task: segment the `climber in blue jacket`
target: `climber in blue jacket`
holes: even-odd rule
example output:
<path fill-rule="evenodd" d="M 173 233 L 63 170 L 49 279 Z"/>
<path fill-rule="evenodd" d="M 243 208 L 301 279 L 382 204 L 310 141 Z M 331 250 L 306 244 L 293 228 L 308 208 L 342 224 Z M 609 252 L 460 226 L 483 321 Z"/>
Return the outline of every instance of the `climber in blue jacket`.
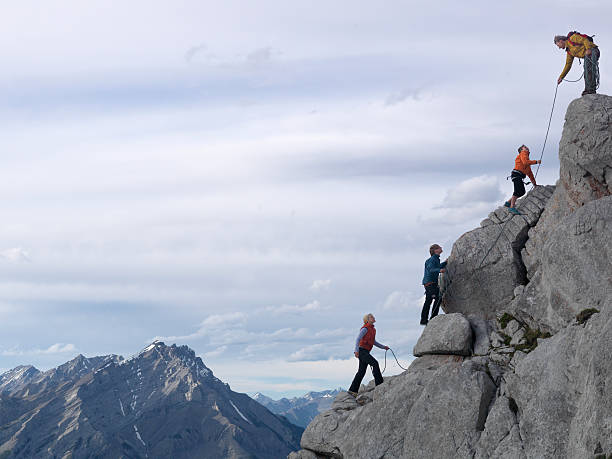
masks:
<path fill-rule="evenodd" d="M 432 244 L 429 250 L 431 257 L 425 261 L 424 275 L 422 283 L 424 285 L 426 298 L 422 310 L 420 324 L 427 325 L 428 321 L 429 311 L 432 301 L 434 301 L 430 319 L 438 315 L 441 298 L 440 290 L 438 284 L 438 277 L 441 272 L 445 272 L 446 261 L 440 263 L 440 255 L 443 251 L 442 247 L 437 244 Z"/>

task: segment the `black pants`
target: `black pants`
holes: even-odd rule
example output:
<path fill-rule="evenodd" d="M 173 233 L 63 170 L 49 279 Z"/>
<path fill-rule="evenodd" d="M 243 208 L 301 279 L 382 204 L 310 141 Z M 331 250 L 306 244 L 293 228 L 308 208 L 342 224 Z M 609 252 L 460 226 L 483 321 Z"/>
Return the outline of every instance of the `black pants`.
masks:
<path fill-rule="evenodd" d="M 598 61 L 600 56 L 600 52 L 598 48 L 593 48 L 590 56 L 585 56 L 584 61 L 584 71 L 585 87 L 585 91 L 594 92 L 599 84 L 599 74 Z"/>
<path fill-rule="evenodd" d="M 518 198 L 525 195 L 525 186 L 523 180 L 526 176 L 522 173 L 518 171 L 512 170 L 511 177 L 514 187 L 513 197 L 514 195 Z"/>
<path fill-rule="evenodd" d="M 428 320 L 429 311 L 432 301 L 434 301 L 432 310 L 431 314 L 431 318 L 437 316 L 439 312 L 439 308 L 441 301 L 441 297 L 439 287 L 437 283 L 435 283 L 425 286 L 425 290 L 426 298 L 423 307 L 421 315 L 421 324 L 426 324 Z"/>
<path fill-rule="evenodd" d="M 349 389 L 349 391 L 357 393 L 365 375 L 368 364 L 372 366 L 372 373 L 374 377 L 375 383 L 377 385 L 381 384 L 383 381 L 378 362 L 374 357 L 372 357 L 369 351 L 363 348 L 359 348 L 359 369 L 355 376 Z"/>

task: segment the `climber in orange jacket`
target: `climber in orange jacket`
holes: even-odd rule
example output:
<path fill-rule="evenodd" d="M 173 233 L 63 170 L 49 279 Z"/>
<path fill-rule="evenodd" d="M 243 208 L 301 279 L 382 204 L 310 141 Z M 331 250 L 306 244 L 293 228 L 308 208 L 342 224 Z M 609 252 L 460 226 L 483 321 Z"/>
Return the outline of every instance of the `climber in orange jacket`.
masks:
<path fill-rule="evenodd" d="M 537 186 L 536 181 L 530 166 L 534 164 L 541 164 L 541 160 L 529 160 L 529 154 L 530 152 L 527 146 L 523 145 L 518 148 L 518 154 L 515 159 L 515 167 L 511 174 L 511 178 L 514 186 L 514 192 L 510 199 L 503 204 L 508 207 L 510 212 L 518 215 L 519 213 L 515 207 L 517 199 L 525 194 L 525 188 L 523 180 L 528 176 L 534 186 Z"/>

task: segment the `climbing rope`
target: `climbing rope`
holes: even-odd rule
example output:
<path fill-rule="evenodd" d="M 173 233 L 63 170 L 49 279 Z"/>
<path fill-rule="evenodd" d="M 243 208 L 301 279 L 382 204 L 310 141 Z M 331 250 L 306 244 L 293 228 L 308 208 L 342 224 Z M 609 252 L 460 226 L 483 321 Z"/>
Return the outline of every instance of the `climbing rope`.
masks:
<path fill-rule="evenodd" d="M 583 72 L 580 78 L 576 80 L 569 80 L 564 78 L 563 81 L 570 82 L 579 82 L 584 76 L 584 72 Z"/>
<path fill-rule="evenodd" d="M 545 137 L 540 157 L 539 162 L 534 178 L 538 178 L 537 177 L 541 164 L 541 160 L 542 160 L 546 144 L 549 133 L 550 128 L 556 100 L 559 85 L 557 83 L 555 90 L 555 92 L 552 106 Z M 532 188 L 536 187 L 534 186 L 536 185 L 532 184 Z"/>
<path fill-rule="evenodd" d="M 539 163 L 534 177 L 536 178 L 539 171 L 550 128 L 556 100 L 559 85 L 557 83 L 555 90 L 555 92 L 552 106 L 542 150 L 540 157 L 540 163 Z M 596 89 L 598 89 L 600 84 L 600 80 L 599 69 L 597 65 L 593 65 L 591 56 L 585 56 L 585 67 L 588 60 L 588 65 L 592 65 L 596 84 Z M 563 81 L 572 82 L 579 82 L 585 75 L 584 70 L 580 78 L 576 80 L 571 80 L 563 79 Z M 536 186 L 532 184 L 532 188 Z"/>
<path fill-rule="evenodd" d="M 399 362 L 394 352 L 390 347 L 388 350 L 391 350 L 392 353 L 398 366 L 402 369 L 405 370 L 407 370 L 407 368 L 404 368 Z M 385 372 L 387 363 L 387 350 L 385 350 L 384 365 L 384 367 L 381 373 L 382 375 Z"/>

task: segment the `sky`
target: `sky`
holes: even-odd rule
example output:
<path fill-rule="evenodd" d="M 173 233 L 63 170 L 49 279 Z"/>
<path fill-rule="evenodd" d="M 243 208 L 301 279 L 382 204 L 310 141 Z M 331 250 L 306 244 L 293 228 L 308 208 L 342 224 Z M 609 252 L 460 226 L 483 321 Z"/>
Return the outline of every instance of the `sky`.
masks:
<path fill-rule="evenodd" d="M 611 66 L 607 59 L 610 1 L 582 1 L 579 16 L 572 1 L 463 2 L 265 1 L 131 1 L 126 3 L 61 1 L 43 3 L 25 0 L 4 5 L 0 23 L 3 70 L 0 74 L 0 188 L 3 223 L 0 227 L 0 372 L 27 363 L 45 371 L 79 355 L 134 354 L 155 339 L 192 347 L 214 373 L 237 391 L 279 397 L 349 385 L 358 365 L 351 352 L 364 314 L 372 311 L 377 319 L 378 341 L 391 347 L 405 367 L 423 327 L 418 325 L 423 296 L 421 281 L 429 245 L 439 242 L 448 256 L 454 240 L 473 228 L 512 193 L 509 176 L 518 145 L 527 144 L 539 159 L 564 54 L 553 45 L 552 36 L 574 30 L 594 35 L 601 48 L 601 93 L 609 93 Z M 566 107 L 583 90 L 583 82 L 560 84 L 538 184 L 554 184 L 558 176 L 558 148 Z M 567 78 L 576 80 L 582 72 L 577 61 Z M 385 375 L 402 371 L 389 360 Z M 383 363 L 384 353 L 375 349 L 372 354 Z"/>

